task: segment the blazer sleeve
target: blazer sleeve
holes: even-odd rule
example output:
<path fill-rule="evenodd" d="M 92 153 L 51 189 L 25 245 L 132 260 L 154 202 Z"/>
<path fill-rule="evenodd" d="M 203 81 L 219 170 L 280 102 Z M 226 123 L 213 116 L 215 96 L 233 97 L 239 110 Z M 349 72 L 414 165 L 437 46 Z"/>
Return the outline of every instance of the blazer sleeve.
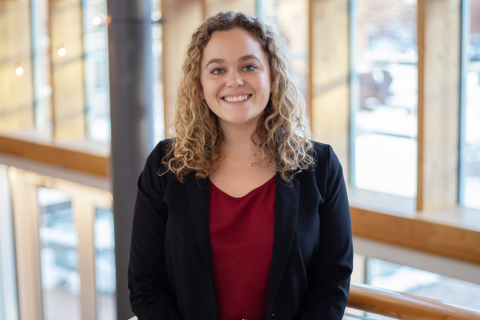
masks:
<path fill-rule="evenodd" d="M 299 319 L 338 319 L 342 319 L 348 298 L 351 274 L 353 269 L 353 253 L 351 221 L 346 189 L 341 164 L 330 146 L 328 146 L 328 162 L 324 204 L 319 208 L 320 226 L 320 240 L 319 251 L 309 271 L 309 292 Z"/>
<path fill-rule="evenodd" d="M 128 284 L 130 292 L 130 302 L 132 310 L 139 320 L 170 319 L 175 320 L 181 318 L 176 301 L 168 288 L 164 244 L 165 227 L 167 222 L 168 209 L 163 200 L 163 189 L 160 182 L 163 177 L 159 177 L 157 173 L 159 168 L 163 152 L 159 144 L 148 158 L 144 169 L 139 178 L 137 195 L 134 213 L 128 275 Z"/>

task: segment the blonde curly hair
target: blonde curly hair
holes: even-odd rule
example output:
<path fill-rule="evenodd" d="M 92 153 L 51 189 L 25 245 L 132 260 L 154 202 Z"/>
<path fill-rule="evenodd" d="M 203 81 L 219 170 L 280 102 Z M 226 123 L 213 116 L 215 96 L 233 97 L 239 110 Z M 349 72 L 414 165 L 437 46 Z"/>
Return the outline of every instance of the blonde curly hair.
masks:
<path fill-rule="evenodd" d="M 252 138 L 253 142 L 260 147 L 261 153 L 255 155 L 257 161 L 251 165 L 265 165 L 275 160 L 276 170 L 285 181 L 290 181 L 295 173 L 306 169 L 314 163 L 312 143 L 309 139 L 311 134 L 305 115 L 305 101 L 293 83 L 284 43 L 275 34 L 272 29 L 258 18 L 238 12 L 229 11 L 220 13 L 207 19 L 193 34 L 182 69 L 182 77 L 175 106 L 176 111 L 173 125 L 176 134 L 161 162 L 166 167 L 164 172 L 159 172 L 160 176 L 170 171 L 183 183 L 187 174 L 194 171 L 197 178 L 206 178 L 217 169 L 221 157 L 221 147 L 225 137 L 220 128 L 217 116 L 212 112 L 205 101 L 199 98 L 203 91 L 200 79 L 200 63 L 203 50 L 209 41 L 213 32 L 230 30 L 234 28 L 240 28 L 254 35 L 268 55 L 274 92 L 270 97 L 263 115 L 259 120 Z M 254 142 L 255 133 L 257 135 L 259 143 Z"/>

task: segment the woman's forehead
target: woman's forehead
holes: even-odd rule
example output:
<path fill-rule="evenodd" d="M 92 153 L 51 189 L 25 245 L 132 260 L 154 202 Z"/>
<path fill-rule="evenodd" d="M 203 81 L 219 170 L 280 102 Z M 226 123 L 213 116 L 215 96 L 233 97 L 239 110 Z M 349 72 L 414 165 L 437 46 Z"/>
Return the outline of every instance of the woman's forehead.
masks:
<path fill-rule="evenodd" d="M 204 67 L 211 59 L 224 60 L 224 62 L 231 61 L 231 60 L 236 61 L 243 57 L 247 56 L 256 57 L 260 60 L 268 60 L 268 57 L 261 44 L 253 34 L 240 28 L 234 28 L 234 29 L 223 31 L 217 31 L 213 32 L 208 43 L 203 50 L 201 62 Z"/>

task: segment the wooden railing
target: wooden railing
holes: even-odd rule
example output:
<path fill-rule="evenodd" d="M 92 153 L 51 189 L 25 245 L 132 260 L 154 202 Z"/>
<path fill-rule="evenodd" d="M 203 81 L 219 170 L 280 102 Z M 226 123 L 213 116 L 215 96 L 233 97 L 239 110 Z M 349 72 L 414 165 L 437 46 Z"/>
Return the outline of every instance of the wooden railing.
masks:
<path fill-rule="evenodd" d="M 480 320 L 480 310 L 476 310 L 453 306 L 443 302 L 414 295 L 392 291 L 362 284 L 352 283 L 350 289 L 350 293 L 347 306 L 359 310 L 373 313 L 398 319 L 409 320 Z M 138 320 L 136 316 L 128 320 Z"/>
<path fill-rule="evenodd" d="M 468 309 L 450 305 L 443 302 L 418 296 L 379 288 L 367 285 L 352 283 L 350 287 L 350 293 L 348 303 L 348 307 L 398 319 L 409 320 L 443 319 L 447 320 L 480 320 L 480 310 Z"/>

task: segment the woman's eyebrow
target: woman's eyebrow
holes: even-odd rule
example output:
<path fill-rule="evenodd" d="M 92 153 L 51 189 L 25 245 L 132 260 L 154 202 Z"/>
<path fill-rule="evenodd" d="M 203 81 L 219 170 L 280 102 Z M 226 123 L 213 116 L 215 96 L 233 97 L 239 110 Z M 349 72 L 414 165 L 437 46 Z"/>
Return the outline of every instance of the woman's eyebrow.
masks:
<path fill-rule="evenodd" d="M 225 62 L 225 60 L 224 59 L 214 58 L 215 59 L 211 59 L 206 65 L 205 68 L 208 67 L 209 64 L 215 63 L 224 64 Z"/>
<path fill-rule="evenodd" d="M 260 62 L 260 59 L 255 56 L 256 55 L 250 54 L 248 55 L 246 55 L 238 59 L 239 62 L 242 62 L 247 60 L 252 59 L 256 60 Z"/>
<path fill-rule="evenodd" d="M 238 61 L 241 62 L 251 59 L 258 60 L 256 61 L 260 61 L 260 59 L 255 56 L 256 55 L 250 54 L 239 58 Z M 205 68 L 207 68 L 209 64 L 215 63 L 224 64 L 226 60 L 218 58 L 213 58 L 215 59 L 211 59 L 206 65 Z"/>

